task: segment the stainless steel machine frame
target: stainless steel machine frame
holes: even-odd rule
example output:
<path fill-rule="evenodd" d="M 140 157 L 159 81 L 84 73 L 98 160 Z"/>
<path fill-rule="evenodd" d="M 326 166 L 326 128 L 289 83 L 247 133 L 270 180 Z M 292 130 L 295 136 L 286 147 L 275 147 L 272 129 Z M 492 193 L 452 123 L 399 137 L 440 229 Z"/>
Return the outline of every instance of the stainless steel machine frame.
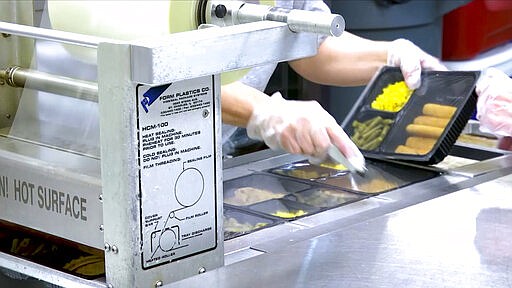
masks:
<path fill-rule="evenodd" d="M 136 98 L 138 86 L 152 87 L 170 83 L 203 83 L 212 79 L 215 92 L 208 96 L 216 102 L 204 115 L 212 117 L 207 127 L 219 127 L 218 74 L 236 68 L 312 55 L 317 50 L 312 37 L 291 33 L 286 25 L 273 22 L 261 22 L 214 30 L 208 29 L 139 42 L 123 43 L 112 41 L 98 42 L 99 100 L 101 111 L 102 159 L 91 157 L 6 137 L 0 137 L 0 174 L 6 178 L 0 177 L 0 219 L 17 219 L 15 222 L 106 251 L 105 255 L 107 274 L 106 279 L 87 280 L 0 252 L 0 266 L 62 287 L 201 287 L 208 283 L 215 283 L 217 287 L 275 286 L 394 287 L 404 284 L 404 273 L 410 273 L 408 287 L 435 286 L 459 287 L 463 277 L 479 280 L 482 274 L 492 279 L 506 280 L 508 265 L 496 265 L 491 269 L 464 270 L 464 265 L 456 267 L 455 273 L 442 272 L 420 261 L 404 247 L 396 244 L 392 239 L 402 239 L 414 232 L 397 229 L 382 233 L 381 229 L 389 223 L 387 219 L 428 219 L 430 213 L 438 213 L 441 217 L 431 220 L 440 229 L 430 226 L 423 235 L 451 229 L 462 222 L 463 217 L 445 221 L 451 215 L 450 202 L 455 201 L 463 211 L 469 205 L 471 209 L 479 209 L 499 202 L 510 203 L 510 196 L 486 193 L 490 189 L 510 190 L 510 175 L 512 171 L 512 156 L 506 152 L 458 144 L 452 155 L 474 158 L 480 162 L 452 169 L 422 168 L 445 172 L 442 176 L 259 231 L 218 244 L 214 250 L 145 270 L 142 265 L 141 206 L 138 165 L 139 139 L 137 125 L 140 100 Z M 303 159 L 302 157 L 274 152 L 268 150 L 227 160 L 221 165 L 219 146 L 215 141 L 215 166 L 210 177 L 215 178 L 216 219 L 222 218 L 221 182 Z M 85 222 L 77 209 L 77 217 L 62 217 L 57 213 L 49 214 L 30 204 L 29 190 L 31 185 L 52 190 L 83 199 L 87 205 Z M 20 41 L 32 42 L 32 38 L 10 35 L 0 42 L 0 46 L 16 44 L 0 52 L 9 54 L 10 63 L 0 63 L 28 67 L 30 59 L 24 62 L 10 54 Z M 32 20 L 17 16 L 24 14 L 12 7 L 3 10 L 7 2 L 0 2 L 0 19 L 30 25 Z M 275 51 L 273 46 L 261 46 L 284 39 L 301 42 L 301 51 Z M 20 198 L 12 202 L 13 189 L 6 191 L 5 181 L 18 180 Z M 0 84 L 0 95 L 19 97 L 19 90 Z M 222 239 L 222 221 L 216 221 L 216 239 Z M 458 240 L 473 242 L 471 233 L 461 233 Z M 16 1 L 17 9 L 31 9 L 27 1 Z M 430 241 L 430 249 L 445 248 L 442 242 Z M 34 216 L 22 218 L 15 213 L 15 209 Z M 162 58 L 173 60 L 173 66 L 163 64 Z M 471 245 L 466 245 L 463 252 L 472 253 Z M 247 47 L 238 46 L 241 39 L 247 42 Z M 501 242 L 493 245 L 499 248 L 508 247 Z M 498 221 L 494 228 L 507 225 Z M 23 46 L 31 57 L 30 46 Z M 208 63 L 212 65 L 191 65 L 191 63 Z M 11 126 L 8 120 L 0 128 Z M 407 261 L 419 261 L 416 267 Z M 216 58 L 211 55 L 222 55 L 222 61 Z M 386 266 L 390 269 L 372 269 Z M 184 49 L 193 45 L 197 49 Z M 205 272 L 193 277 L 178 279 Z"/>
<path fill-rule="evenodd" d="M 57 285 L 70 285 L 120 287 L 156 287 L 222 266 L 224 261 L 222 218 L 222 164 L 220 138 L 220 73 L 261 64 L 278 62 L 310 56 L 316 54 L 316 34 L 300 34 L 292 32 L 286 23 L 266 21 L 229 27 L 204 29 L 140 41 L 123 42 L 78 35 L 1 22 L 0 29 L 11 39 L 39 38 L 82 45 L 98 46 L 98 97 L 100 114 L 101 160 L 5 137 L 0 138 L 0 156 L 2 179 L 2 202 L 1 219 L 39 230 L 80 243 L 105 250 L 106 282 L 89 281 L 61 273 L 48 273 L 51 269 L 28 263 L 18 264 L 20 260 L 1 253 L 0 266 L 32 276 Z M 179 177 L 185 174 L 185 163 L 205 163 L 202 171 L 194 170 L 183 181 L 201 178 L 204 187 L 197 187 L 197 197 L 207 199 L 205 204 L 186 215 L 196 219 L 189 244 L 184 244 L 175 252 L 176 236 L 179 225 L 164 227 L 160 240 L 167 231 L 167 242 L 158 244 L 167 260 L 151 255 L 153 245 L 147 236 L 148 226 L 157 226 L 160 220 L 171 223 L 181 208 L 171 211 L 167 219 L 161 219 L 160 210 L 171 209 L 158 196 L 159 177 L 178 178 L 175 188 L 193 183 L 179 183 Z M 170 122 L 185 132 L 195 130 L 203 137 L 196 139 L 203 147 L 181 147 L 181 155 L 193 150 L 190 157 L 184 156 L 182 169 L 176 169 L 172 161 L 160 163 L 158 174 L 146 172 L 142 160 L 146 159 L 144 131 L 163 128 Z M 147 99 L 141 94 L 162 85 L 189 87 L 191 92 L 199 89 L 204 98 L 198 118 L 181 119 L 176 116 L 165 117 L 161 115 L 145 118 L 141 115 L 155 99 Z M 183 195 L 176 201 L 187 209 L 205 201 L 192 200 Z M 51 195 L 51 211 L 43 209 L 42 201 L 44 193 Z M 11 12 L 26 8 L 13 1 L 5 3 Z M 275 43 L 287 43 L 290 49 L 282 49 Z M 169 98 L 181 92 L 165 90 Z M 16 59 L 3 64 L 24 64 Z M 167 172 L 162 175 L 163 168 L 169 168 Z M 203 155 L 193 154 L 198 149 Z M 2 87 L 11 92 L 14 88 Z M 9 47 L 10 52 L 18 47 Z"/>

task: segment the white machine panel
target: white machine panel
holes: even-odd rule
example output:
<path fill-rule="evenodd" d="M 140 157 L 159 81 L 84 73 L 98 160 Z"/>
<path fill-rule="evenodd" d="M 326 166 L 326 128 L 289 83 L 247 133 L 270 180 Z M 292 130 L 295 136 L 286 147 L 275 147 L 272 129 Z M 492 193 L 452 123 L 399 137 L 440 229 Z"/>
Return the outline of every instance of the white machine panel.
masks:
<path fill-rule="evenodd" d="M 154 87 L 143 85 L 137 87 L 138 116 L 139 180 L 141 195 L 141 212 L 142 268 L 147 269 L 216 248 L 217 242 L 216 196 L 215 163 L 215 120 L 213 116 L 214 106 L 214 84 L 213 75 Z"/>

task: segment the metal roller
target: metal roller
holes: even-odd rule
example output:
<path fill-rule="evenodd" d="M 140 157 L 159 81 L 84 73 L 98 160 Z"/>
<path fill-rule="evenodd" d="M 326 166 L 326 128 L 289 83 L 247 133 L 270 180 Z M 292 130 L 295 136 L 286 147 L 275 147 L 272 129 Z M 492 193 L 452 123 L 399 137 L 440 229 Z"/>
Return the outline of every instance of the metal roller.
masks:
<path fill-rule="evenodd" d="M 28 88 L 46 92 L 58 94 L 75 98 L 94 102 L 98 102 L 98 87 L 96 83 L 50 74 L 34 70 L 22 68 L 17 66 L 12 66 L 4 70 L 0 70 L 0 80 L 13 87 Z"/>

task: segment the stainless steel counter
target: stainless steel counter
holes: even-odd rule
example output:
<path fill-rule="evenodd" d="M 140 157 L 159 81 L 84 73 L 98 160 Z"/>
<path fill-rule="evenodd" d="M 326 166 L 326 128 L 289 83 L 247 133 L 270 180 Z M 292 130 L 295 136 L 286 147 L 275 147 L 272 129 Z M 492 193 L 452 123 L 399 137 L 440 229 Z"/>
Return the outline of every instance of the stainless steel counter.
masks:
<path fill-rule="evenodd" d="M 249 250 L 259 251 L 258 255 L 235 263 L 173 284 L 167 287 L 203 287 L 206 282 L 212 287 L 512 287 L 512 177 L 512 156 L 505 156 L 479 165 L 491 166 L 496 165 L 497 169 L 464 180 L 456 179 L 442 183 L 442 177 L 427 181 L 431 185 L 423 187 L 415 187 L 417 194 L 409 194 L 408 198 L 401 197 L 407 188 L 384 194 L 381 205 L 354 215 L 335 220 L 325 221 L 321 225 L 300 229 L 270 241 L 259 240 L 249 245 Z M 296 224 L 307 223 L 306 219 Z"/>
<path fill-rule="evenodd" d="M 384 287 L 399 285 L 411 287 L 511 287 L 512 246 L 506 240 L 512 237 L 512 156 L 503 151 L 479 150 L 475 147 L 456 145 L 451 156 L 468 157 L 460 167 L 443 168 L 435 167 L 420 167 L 429 170 L 442 172 L 439 176 L 305 217 L 290 221 L 225 241 L 225 266 L 164 287 L 205 287 L 205 282 L 210 287 Z M 28 280 L 22 281 L 7 278 L 0 273 L 0 285 L 36 287 L 47 287 L 46 282 L 65 287 L 107 287 L 104 278 L 90 281 L 24 260 L 0 253 L 0 266 L 33 277 Z M 224 182 L 304 159 L 298 156 L 277 153 L 267 150 L 224 162 Z"/>

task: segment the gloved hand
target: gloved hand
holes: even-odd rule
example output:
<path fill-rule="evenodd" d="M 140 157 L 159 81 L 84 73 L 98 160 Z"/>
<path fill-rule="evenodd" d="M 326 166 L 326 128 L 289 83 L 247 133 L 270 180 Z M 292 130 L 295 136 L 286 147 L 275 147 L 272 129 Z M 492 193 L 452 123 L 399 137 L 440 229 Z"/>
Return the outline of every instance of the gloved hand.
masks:
<path fill-rule="evenodd" d="M 387 64 L 396 67 L 400 67 L 406 83 L 410 89 L 417 89 L 421 83 L 421 73 L 422 69 L 431 70 L 446 71 L 447 69 L 438 59 L 430 55 L 408 40 L 404 39 L 398 39 L 391 42 L 388 51 Z"/>
<path fill-rule="evenodd" d="M 499 149 L 512 151 L 512 137 L 510 136 L 504 136 L 506 137 L 502 137 L 498 142 L 497 148 Z"/>
<path fill-rule="evenodd" d="M 485 70 L 476 84 L 476 92 L 478 96 L 477 109 L 477 118 L 480 122 L 480 130 L 483 132 L 489 132 L 501 136 L 512 136 L 512 79 L 508 77 L 505 73 L 495 68 L 490 68 Z"/>
<path fill-rule="evenodd" d="M 267 101 L 254 107 L 253 112 L 247 126 L 248 137 L 263 141 L 273 150 L 281 149 L 293 154 L 300 154 L 309 156 L 320 159 L 325 159 L 327 156 L 327 150 L 330 145 L 336 146 L 344 155 L 357 169 L 364 166 L 365 161 L 363 156 L 357 147 L 329 113 L 323 109 L 319 103 L 315 101 L 300 101 L 286 100 L 282 98 L 281 94 L 277 92 Z"/>

